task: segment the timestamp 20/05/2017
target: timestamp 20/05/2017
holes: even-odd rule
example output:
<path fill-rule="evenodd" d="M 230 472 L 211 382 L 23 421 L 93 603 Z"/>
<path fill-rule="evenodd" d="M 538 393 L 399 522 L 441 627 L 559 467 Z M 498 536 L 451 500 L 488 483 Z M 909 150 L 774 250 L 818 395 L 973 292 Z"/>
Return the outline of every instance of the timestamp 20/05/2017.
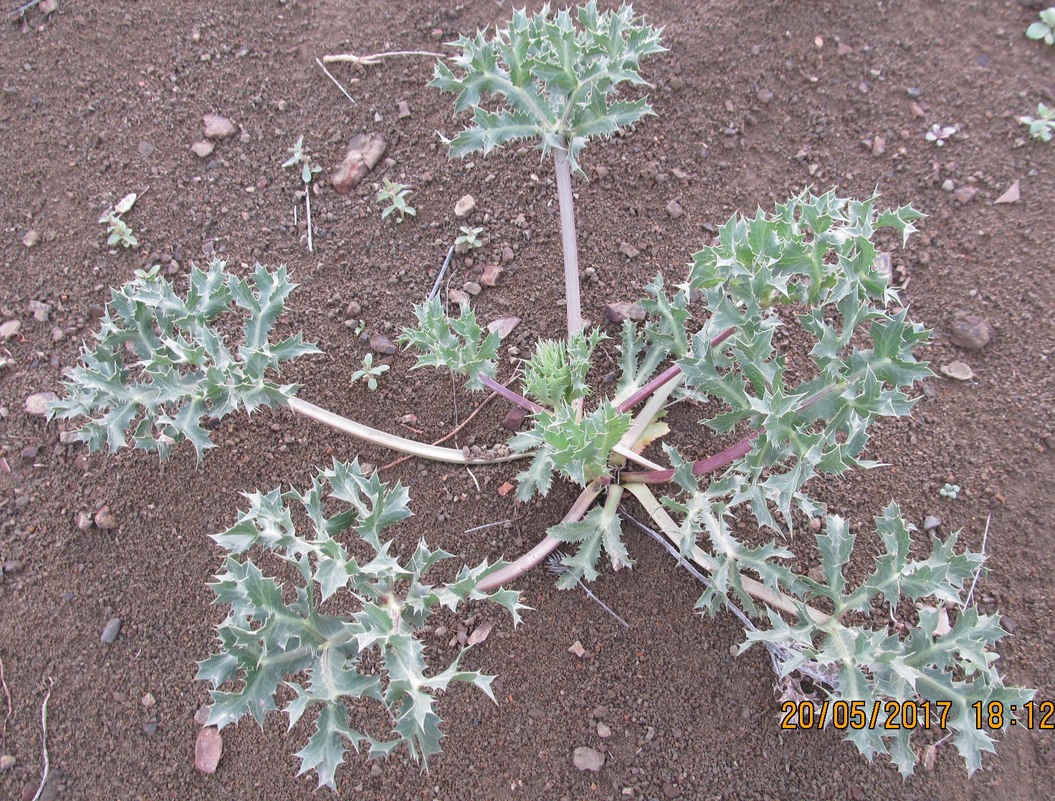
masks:
<path fill-rule="evenodd" d="M 781 706 L 781 729 L 819 729 L 829 725 L 838 730 L 880 729 L 894 731 L 901 729 L 945 729 L 953 704 L 949 701 L 897 701 L 893 700 L 872 702 L 840 700 L 816 702 L 804 701 L 784 701 Z M 971 705 L 976 728 L 999 729 L 1009 726 L 1026 728 L 1032 730 L 1055 730 L 1055 701 L 1029 702 L 1020 705 L 978 701 Z"/>

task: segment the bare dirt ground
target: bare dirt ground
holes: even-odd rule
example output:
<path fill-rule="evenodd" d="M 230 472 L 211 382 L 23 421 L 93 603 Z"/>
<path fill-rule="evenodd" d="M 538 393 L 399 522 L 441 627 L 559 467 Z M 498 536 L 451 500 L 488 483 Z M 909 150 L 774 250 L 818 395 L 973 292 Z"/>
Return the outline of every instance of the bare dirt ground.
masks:
<path fill-rule="evenodd" d="M 486 159 L 449 162 L 435 131 L 456 131 L 450 98 L 426 88 L 432 60 L 408 58 L 365 70 L 335 69 L 358 103 L 349 103 L 313 61 L 328 52 L 426 49 L 509 18 L 509 4 L 239 0 L 63 2 L 46 19 L 38 7 L 0 25 L 0 126 L 7 156 L 0 196 L 0 317 L 21 323 L 0 354 L 11 362 L 0 371 L 0 655 L 11 700 L 4 750 L 17 761 L 0 775 L 0 796 L 30 799 L 41 777 L 40 688 L 53 680 L 48 712 L 49 799 L 289 799 L 314 797 L 314 778 L 295 776 L 303 726 L 287 735 L 282 717 L 224 730 L 225 754 L 213 777 L 194 770 L 195 712 L 208 697 L 194 664 L 209 653 L 220 616 L 206 587 L 221 556 L 207 536 L 233 523 L 244 491 L 298 486 L 332 456 L 381 464 L 392 456 L 278 411 L 225 421 L 200 468 L 186 448 L 161 465 L 141 451 L 97 456 L 59 442 L 59 429 L 23 412 L 27 395 L 56 389 L 114 286 L 156 262 L 178 275 L 216 255 L 239 264 L 290 265 L 299 284 L 287 323 L 326 351 L 289 371 L 305 398 L 383 429 L 414 412 L 421 439 L 439 438 L 478 401 L 398 354 L 378 393 L 348 381 L 367 349 L 344 321 L 364 318 L 368 332 L 395 333 L 429 288 L 458 227 L 452 205 L 470 192 L 490 242 L 485 260 L 513 254 L 501 283 L 475 301 L 482 318 L 519 314 L 518 346 L 563 329 L 558 230 L 552 168 L 533 151 L 511 147 Z M 902 297 L 936 334 L 922 355 L 937 367 L 960 358 L 974 370 L 974 380 L 931 379 L 911 419 L 881 425 L 870 452 L 890 466 L 835 482 L 818 492 L 833 510 L 863 524 L 894 498 L 917 524 L 933 513 L 978 549 L 989 517 L 990 574 L 978 588 L 985 607 L 1005 614 L 1002 666 L 1009 679 L 1055 699 L 1052 576 L 1055 572 L 1055 415 L 1054 148 L 1029 139 L 1016 118 L 1053 99 L 1055 50 L 1024 38 L 1036 8 L 1011 1 L 690 2 L 651 0 L 637 7 L 664 31 L 669 52 L 646 64 L 656 113 L 623 138 L 590 146 L 576 188 L 583 264 L 597 272 L 584 286 L 584 313 L 599 321 L 606 301 L 634 299 L 657 271 L 676 282 L 691 253 L 733 212 L 767 208 L 807 186 L 914 205 L 928 214 L 919 235 L 893 257 L 909 280 Z M 468 662 L 499 677 L 496 707 L 467 689 L 444 696 L 445 751 L 423 774 L 402 754 L 377 765 L 354 756 L 338 775 L 342 797 L 447 799 L 768 798 L 1012 799 L 1048 797 L 1055 782 L 1055 733 L 1013 730 L 973 780 L 950 749 L 933 770 L 903 782 L 888 764 L 869 764 L 833 732 L 780 732 L 771 671 L 763 654 L 729 655 L 741 632 L 732 617 L 704 621 L 691 612 L 700 589 L 646 538 L 630 533 L 636 570 L 602 577 L 594 591 L 632 625 L 627 631 L 579 592 L 559 592 L 540 570 L 518 583 L 533 611 L 515 632 L 506 617 Z M 480 470 L 480 490 L 466 471 L 410 462 L 390 472 L 409 485 L 416 514 L 402 533 L 475 560 L 519 555 L 556 521 L 570 492 L 519 509 L 495 490 L 516 468 Z M 296 177 L 278 167 L 299 135 L 328 169 L 339 162 L 352 134 L 383 133 L 390 158 L 347 198 L 324 182 L 313 202 L 316 252 L 308 254 L 292 221 Z M 142 243 L 137 251 L 108 252 L 98 216 L 133 190 L 142 196 L 127 218 Z M 413 185 L 418 218 L 398 226 L 382 221 L 372 195 L 383 176 Z M 950 342 L 951 325 L 966 313 L 987 319 L 996 333 L 984 350 L 964 351 Z M 206 113 L 224 114 L 241 129 L 205 159 L 191 152 Z M 492 403 L 458 443 L 503 441 L 501 404 Z M 606 766 L 597 774 L 577 771 L 570 755 L 581 744 L 606 751 Z M 79 530 L 75 516 L 108 505 L 117 528 Z M 960 129 L 940 150 L 923 137 L 934 122 Z M 115 616 L 123 623 L 113 645 L 100 643 L 102 627 Z M 1017 179 L 1022 199 L 1010 205 L 993 203 Z M 946 480 L 964 488 L 955 502 L 937 495 Z M 448 660 L 456 650 L 437 639 L 429 647 Z M 511 527 L 461 532 L 517 516 Z M 459 262 L 456 283 L 475 277 L 474 268 Z"/>

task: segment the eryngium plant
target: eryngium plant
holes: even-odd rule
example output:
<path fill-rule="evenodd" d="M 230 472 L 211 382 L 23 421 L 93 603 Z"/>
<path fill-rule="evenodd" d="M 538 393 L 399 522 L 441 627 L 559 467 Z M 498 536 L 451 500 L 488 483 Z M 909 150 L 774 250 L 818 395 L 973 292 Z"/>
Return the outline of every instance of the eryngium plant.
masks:
<path fill-rule="evenodd" d="M 215 446 L 202 422 L 207 416 L 219 420 L 240 408 L 250 413 L 259 407 L 285 404 L 297 386 L 276 384 L 266 377 L 284 361 L 320 351 L 298 333 L 273 344 L 268 338 L 289 294 L 295 287 L 284 267 L 271 272 L 259 264 L 247 280 L 226 272 L 224 261 L 214 260 L 207 270 L 192 269 L 186 296 L 181 298 L 156 266 L 148 271 L 137 270 L 134 280 L 113 291 L 93 348 L 84 347 L 78 365 L 66 372 L 65 396 L 51 405 L 49 417 L 88 419 L 74 436 L 94 451 L 105 446 L 112 452 L 126 445 L 129 434 L 135 447 L 167 455 L 173 444 L 189 440 L 200 459 L 204 450 Z M 241 340 L 235 347 L 219 324 L 227 316 L 241 322 Z"/>
<path fill-rule="evenodd" d="M 441 606 L 454 611 L 465 601 L 486 599 L 502 605 L 518 624 L 522 607 L 514 590 L 480 591 L 478 583 L 503 565 L 484 562 L 473 568 L 463 567 L 451 582 L 441 585 L 426 583 L 428 570 L 453 555 L 420 542 L 408 560 L 398 560 L 385 530 L 410 516 L 408 492 L 399 483 L 388 487 L 374 475 L 366 476 L 357 463 L 334 462 L 332 468 L 319 472 L 307 490 L 248 494 L 249 507 L 232 527 L 213 537 L 230 554 L 212 586 L 217 603 L 229 608 L 227 618 L 218 626 L 219 652 L 200 663 L 198 678 L 213 683 L 213 702 L 208 723 L 221 727 L 250 715 L 262 726 L 267 712 L 274 710 L 280 686 L 294 692 L 284 707 L 291 728 L 309 708 L 318 707 L 314 733 L 299 754 L 302 773 L 315 769 L 321 784 L 335 789 L 335 773 L 349 747 L 367 750 L 370 757 L 386 756 L 403 743 L 413 758 L 424 762 L 440 750 L 440 719 L 434 708 L 437 694 L 456 681 L 475 685 L 494 701 L 490 685 L 494 677 L 459 668 L 466 649 L 438 673 L 428 668 L 419 634 L 433 612 Z M 375 700 L 385 708 L 393 725 L 389 736 L 383 739 L 351 728 L 347 700 Z M 300 583 L 293 587 L 285 586 L 256 566 L 265 553 L 290 567 Z M 328 517 L 323 510 L 328 498 L 346 508 Z M 294 512 L 310 521 L 309 531 L 299 531 Z"/>

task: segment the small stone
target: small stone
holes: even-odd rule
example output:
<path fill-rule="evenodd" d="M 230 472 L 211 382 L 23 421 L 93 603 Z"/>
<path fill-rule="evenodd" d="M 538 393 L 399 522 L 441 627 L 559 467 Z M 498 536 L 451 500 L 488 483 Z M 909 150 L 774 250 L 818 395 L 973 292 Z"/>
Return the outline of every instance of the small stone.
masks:
<path fill-rule="evenodd" d="M 220 733 L 216 727 L 206 726 L 199 731 L 195 745 L 195 766 L 198 771 L 204 774 L 211 775 L 215 773 L 223 751 L 223 742 Z"/>
<path fill-rule="evenodd" d="M 580 641 L 576 640 L 568 649 L 569 652 L 576 656 L 581 658 L 585 656 L 586 652 L 583 646 Z"/>
<path fill-rule="evenodd" d="M 331 174 L 331 181 L 335 189 L 342 194 L 347 194 L 361 182 L 380 161 L 387 149 L 387 144 L 383 136 L 377 133 L 357 134 L 350 142 L 343 160 Z"/>
<path fill-rule="evenodd" d="M 0 324 L 0 339 L 5 341 L 13 338 L 19 335 L 21 326 L 21 322 L 17 319 L 11 319 Z"/>
<path fill-rule="evenodd" d="M 32 462 L 36 459 L 39 452 L 39 447 L 35 446 L 27 446 L 21 450 L 20 455 L 24 461 Z"/>
<path fill-rule="evenodd" d="M 460 307 L 469 303 L 470 297 L 464 290 L 458 289 L 452 289 L 447 296 L 450 304 Z"/>
<path fill-rule="evenodd" d="M 911 102 L 910 105 L 910 113 L 916 118 L 921 119 L 925 117 L 926 113 L 922 107 L 917 102 Z"/>
<path fill-rule="evenodd" d="M 942 525 L 943 521 L 940 517 L 933 515 L 927 515 L 924 519 L 923 525 L 924 531 L 929 531 L 937 529 Z"/>
<path fill-rule="evenodd" d="M 22 236 L 22 242 L 25 247 L 30 248 L 39 243 L 41 236 L 39 232 L 35 230 L 29 230 Z"/>
<path fill-rule="evenodd" d="M 475 296 L 479 295 L 482 290 L 481 284 L 471 281 L 463 283 L 463 290 L 470 295 Z"/>
<path fill-rule="evenodd" d="M 955 346 L 972 351 L 980 351 L 990 342 L 993 331 L 992 327 L 988 321 L 975 315 L 969 315 L 953 322 L 950 331 L 950 340 Z"/>
<path fill-rule="evenodd" d="M 0 758 L 0 772 L 6 771 L 12 768 L 16 765 L 17 761 L 13 755 L 7 754 L 3 754 Z"/>
<path fill-rule="evenodd" d="M 143 725 L 142 730 L 144 734 L 148 736 L 152 736 L 157 733 L 158 725 L 156 721 L 149 721 Z"/>
<path fill-rule="evenodd" d="M 605 764 L 605 754 L 588 747 L 578 747 L 574 749 L 573 758 L 573 765 L 580 771 L 584 771 L 599 772 Z"/>
<path fill-rule="evenodd" d="M 880 136 L 876 136 L 873 140 L 871 148 L 872 155 L 876 157 L 882 156 L 886 151 L 886 142 L 884 137 Z"/>
<path fill-rule="evenodd" d="M 42 416 L 46 415 L 50 404 L 58 401 L 58 396 L 52 392 L 35 393 L 26 398 L 24 405 L 27 414 Z"/>
<path fill-rule="evenodd" d="M 614 302 L 606 305 L 605 310 L 606 319 L 610 322 L 616 324 L 620 324 L 628 319 L 635 321 L 641 321 L 645 319 L 646 313 L 643 307 L 639 303 L 623 302 Z"/>
<path fill-rule="evenodd" d="M 853 53 L 853 48 L 849 45 L 843 42 L 839 42 L 837 48 L 837 54 L 842 57 L 844 57 Z"/>
<path fill-rule="evenodd" d="M 41 0 L 39 7 L 42 14 L 49 16 L 59 9 L 59 0 Z"/>
<path fill-rule="evenodd" d="M 942 187 L 943 191 L 951 193 L 955 188 L 955 184 L 952 179 L 947 179 L 943 182 Z"/>
<path fill-rule="evenodd" d="M 1020 180 L 1016 179 L 1010 187 L 994 201 L 994 204 L 1013 204 L 1019 202 L 1020 198 Z"/>
<path fill-rule="evenodd" d="M 49 321 L 52 308 L 49 304 L 34 300 L 28 302 L 28 309 L 35 319 L 39 322 L 45 322 Z"/>
<path fill-rule="evenodd" d="M 12 575 L 21 571 L 23 566 L 21 562 L 17 560 L 8 560 L 2 564 L 2 572 L 6 575 Z"/>
<path fill-rule="evenodd" d="M 190 150 L 197 156 L 202 159 L 208 158 L 215 151 L 215 146 L 212 142 L 203 140 L 196 142 L 190 146 Z"/>
<path fill-rule="evenodd" d="M 156 701 L 152 693 L 148 692 L 141 698 L 141 703 L 144 708 L 150 709 L 155 705 Z"/>
<path fill-rule="evenodd" d="M 597 735 L 602 739 L 606 739 L 611 736 L 612 732 L 611 728 L 603 722 L 598 722 L 596 726 Z"/>
<path fill-rule="evenodd" d="M 756 96 L 759 102 L 765 105 L 770 103 L 774 97 L 774 93 L 770 90 L 766 88 L 762 88 L 757 91 Z"/>
<path fill-rule="evenodd" d="M 457 218 L 463 219 L 469 216 L 476 208 L 476 201 L 472 195 L 467 194 L 458 200 L 454 207 L 454 213 Z"/>
<path fill-rule="evenodd" d="M 978 191 L 974 186 L 966 185 L 962 185 L 953 191 L 953 196 L 956 201 L 963 205 L 965 205 L 973 201 Z"/>
<path fill-rule="evenodd" d="M 973 370 L 966 364 L 960 361 L 954 361 L 946 365 L 941 366 L 941 372 L 948 377 L 962 381 L 971 380 L 974 376 Z"/>
<path fill-rule="evenodd" d="M 83 531 L 91 528 L 93 524 L 92 516 L 87 511 L 82 510 L 77 512 L 74 518 L 75 525 L 78 529 Z"/>
<path fill-rule="evenodd" d="M 201 705 L 194 715 L 194 721 L 204 727 L 208 722 L 209 717 L 211 713 L 211 705 L 206 703 Z"/>
<path fill-rule="evenodd" d="M 397 118 L 402 119 L 409 118 L 411 115 L 410 107 L 407 101 L 401 100 L 398 104 L 398 109 Z"/>
<path fill-rule="evenodd" d="M 684 215 L 684 209 L 677 200 L 671 200 L 666 206 L 666 212 L 672 219 L 676 219 Z"/>
<path fill-rule="evenodd" d="M 111 644 L 115 642 L 120 632 L 122 625 L 122 619 L 118 617 L 114 617 L 108 621 L 103 630 L 100 637 L 101 642 L 105 644 Z"/>
<path fill-rule="evenodd" d="M 379 333 L 373 333 L 369 339 L 369 346 L 371 350 L 382 355 L 395 355 L 398 350 L 397 346 L 386 336 Z"/>
<path fill-rule="evenodd" d="M 618 250 L 629 259 L 636 258 L 640 252 L 636 247 L 626 242 L 621 242 Z"/>
<path fill-rule="evenodd" d="M 503 264 L 506 264 L 513 261 L 514 257 L 515 257 L 512 248 L 505 246 L 502 251 L 501 260 Z"/>
<path fill-rule="evenodd" d="M 156 149 L 152 143 L 145 141 L 140 141 L 137 147 L 137 151 L 141 157 L 148 159 L 155 153 Z"/>
<path fill-rule="evenodd" d="M 1005 629 L 1009 634 L 1013 634 L 1017 628 L 1016 622 L 1008 615 L 1001 615 L 1001 627 Z"/>
<path fill-rule="evenodd" d="M 503 266 L 496 264 L 489 264 L 484 266 L 481 278 L 480 283 L 488 287 L 495 287 L 504 270 Z"/>
<path fill-rule="evenodd" d="M 672 799 L 680 797 L 682 793 L 679 787 L 668 781 L 663 783 L 663 793 L 665 798 Z"/>
<path fill-rule="evenodd" d="M 203 124 L 204 136 L 208 139 L 225 139 L 231 137 L 237 132 L 237 128 L 231 120 L 225 117 L 215 114 L 207 114 L 203 116 Z"/>
<path fill-rule="evenodd" d="M 521 318 L 514 316 L 498 318 L 487 324 L 486 328 L 489 333 L 493 332 L 497 332 L 501 340 L 507 337 L 516 327 L 520 323 Z"/>
<path fill-rule="evenodd" d="M 103 505 L 94 515 L 94 523 L 97 528 L 104 530 L 111 530 L 117 528 L 119 524 L 116 518 L 109 509 L 108 505 Z"/>

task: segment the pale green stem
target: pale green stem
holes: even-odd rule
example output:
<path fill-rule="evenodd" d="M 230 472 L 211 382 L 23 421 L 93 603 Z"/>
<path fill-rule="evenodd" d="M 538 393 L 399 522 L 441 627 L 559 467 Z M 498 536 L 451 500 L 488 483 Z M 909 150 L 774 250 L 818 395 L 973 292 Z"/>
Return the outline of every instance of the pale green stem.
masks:
<path fill-rule="evenodd" d="M 567 149 L 554 147 L 555 165 L 555 172 L 559 203 L 564 269 L 568 334 L 569 338 L 583 328 L 580 293 L 579 268 L 573 195 Z"/>
<path fill-rule="evenodd" d="M 490 459 L 470 459 L 460 450 L 426 444 L 395 435 L 361 424 L 295 397 L 290 397 L 289 402 L 290 409 L 297 413 L 335 429 L 376 445 L 436 461 L 454 464 L 491 464 L 505 462 L 532 456 L 530 452 L 511 454 L 507 456 Z"/>
<path fill-rule="evenodd" d="M 625 489 L 635 496 L 663 534 L 675 545 L 680 545 L 680 534 L 678 525 L 659 502 L 646 484 L 624 484 Z M 741 577 L 744 589 L 753 597 L 776 609 L 791 615 L 798 615 L 799 605 L 790 597 L 746 576 Z M 710 555 L 695 545 L 691 552 L 691 560 L 712 574 L 718 570 L 718 566 Z M 828 622 L 830 616 L 806 604 L 805 609 L 816 624 L 823 625 Z"/>
<path fill-rule="evenodd" d="M 655 390 L 637 416 L 630 428 L 615 447 L 631 450 L 643 435 L 647 428 L 661 411 L 667 400 L 684 378 L 683 374 L 679 373 L 669 379 Z M 622 456 L 626 454 L 622 451 L 618 451 Z"/>

